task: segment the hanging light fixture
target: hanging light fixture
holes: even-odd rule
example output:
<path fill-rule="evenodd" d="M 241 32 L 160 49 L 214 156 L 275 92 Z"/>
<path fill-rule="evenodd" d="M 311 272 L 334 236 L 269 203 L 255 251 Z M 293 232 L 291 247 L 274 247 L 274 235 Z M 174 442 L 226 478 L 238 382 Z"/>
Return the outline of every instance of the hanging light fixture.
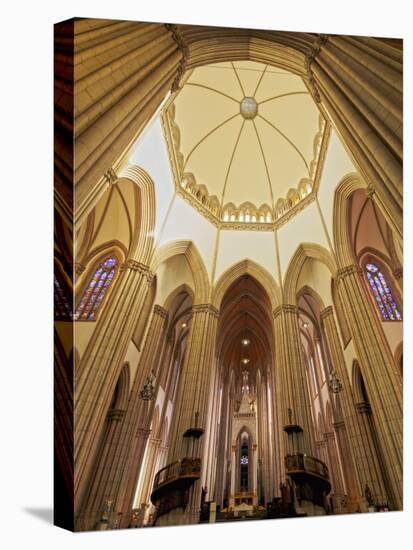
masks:
<path fill-rule="evenodd" d="M 248 346 L 250 344 L 250 340 L 248 338 L 244 338 L 241 340 L 241 344 L 244 346 Z"/>

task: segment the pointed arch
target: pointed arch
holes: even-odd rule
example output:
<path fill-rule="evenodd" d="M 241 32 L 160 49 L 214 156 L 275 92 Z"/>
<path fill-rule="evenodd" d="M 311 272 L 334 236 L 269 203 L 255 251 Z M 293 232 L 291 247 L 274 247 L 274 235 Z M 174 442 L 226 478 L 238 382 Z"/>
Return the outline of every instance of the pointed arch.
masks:
<path fill-rule="evenodd" d="M 289 263 L 284 279 L 284 291 L 283 295 L 285 303 L 295 305 L 297 301 L 297 287 L 299 275 L 306 259 L 309 258 L 317 260 L 323 263 L 329 270 L 333 278 L 336 275 L 337 267 L 335 259 L 331 253 L 321 245 L 314 243 L 301 243 L 297 248 Z"/>
<path fill-rule="evenodd" d="M 118 182 L 124 179 L 130 180 L 138 186 L 140 191 L 140 222 L 137 232 L 135 230 L 130 248 L 132 258 L 146 265 L 149 264 L 151 255 L 153 251 L 156 216 L 155 185 L 149 174 L 141 166 L 131 165 L 121 170 L 118 175 Z"/>
<path fill-rule="evenodd" d="M 171 292 L 165 300 L 163 306 L 168 312 L 173 303 L 176 297 L 180 294 L 186 293 L 191 299 L 193 303 L 194 297 L 194 293 L 190 286 L 185 283 L 183 283 Z"/>
<path fill-rule="evenodd" d="M 307 285 L 304 285 L 298 290 L 297 295 L 297 303 L 299 299 L 299 298 L 305 295 L 309 295 L 315 301 L 320 312 L 325 308 L 324 302 L 320 296 L 311 286 Z"/>
<path fill-rule="evenodd" d="M 129 398 L 130 386 L 130 366 L 129 362 L 125 362 L 123 366 L 119 375 L 118 380 L 114 392 L 112 404 L 111 408 L 114 410 L 119 410 L 126 411 L 128 403 Z"/>
<path fill-rule="evenodd" d="M 219 309 L 223 298 L 229 287 L 240 277 L 244 275 L 249 275 L 257 281 L 263 288 L 267 294 L 271 303 L 272 309 L 275 309 L 281 302 L 281 292 L 273 276 L 264 268 L 252 260 L 245 259 L 232 266 L 220 276 L 215 286 L 212 302 L 215 307 Z"/>
<path fill-rule="evenodd" d="M 150 265 L 153 272 L 155 272 L 161 264 L 174 256 L 182 254 L 187 260 L 192 273 L 195 285 L 195 302 L 200 304 L 209 302 L 210 286 L 209 277 L 205 265 L 196 245 L 190 240 L 171 241 L 159 248 L 155 253 Z"/>
<path fill-rule="evenodd" d="M 336 188 L 334 195 L 333 218 L 333 235 L 334 247 L 337 259 L 338 265 L 342 267 L 350 265 L 356 262 L 350 239 L 349 230 L 349 209 L 348 198 L 358 189 L 366 189 L 367 185 L 358 172 L 351 172 L 342 178 Z"/>

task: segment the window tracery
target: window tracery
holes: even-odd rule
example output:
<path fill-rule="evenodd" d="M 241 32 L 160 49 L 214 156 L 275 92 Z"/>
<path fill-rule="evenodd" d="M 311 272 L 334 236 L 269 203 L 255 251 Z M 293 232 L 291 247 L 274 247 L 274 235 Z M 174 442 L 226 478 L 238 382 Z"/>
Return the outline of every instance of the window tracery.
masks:
<path fill-rule="evenodd" d="M 110 256 L 105 259 L 98 265 L 93 274 L 93 275 L 84 291 L 76 310 L 74 318 L 78 320 L 96 320 L 96 315 L 103 301 L 104 297 L 112 283 L 118 268 L 118 260 L 116 256 Z"/>
<path fill-rule="evenodd" d="M 371 293 L 379 309 L 382 319 L 386 321 L 391 321 L 402 320 L 402 317 L 394 299 L 385 277 L 377 264 L 373 263 L 367 263 L 365 266 L 365 270 Z"/>

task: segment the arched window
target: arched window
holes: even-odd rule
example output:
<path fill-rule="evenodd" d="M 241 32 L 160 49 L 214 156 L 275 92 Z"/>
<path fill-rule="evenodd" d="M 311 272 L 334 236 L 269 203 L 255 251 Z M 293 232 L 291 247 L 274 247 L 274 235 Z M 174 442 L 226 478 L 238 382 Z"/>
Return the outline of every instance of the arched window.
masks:
<path fill-rule="evenodd" d="M 54 277 L 54 316 L 55 320 L 60 321 L 68 321 L 72 320 L 72 308 L 71 301 L 69 293 L 65 284 L 60 281 L 58 275 L 55 270 Z"/>
<path fill-rule="evenodd" d="M 380 268 L 375 263 L 366 263 L 365 270 L 366 274 L 373 297 L 379 308 L 383 320 L 389 321 L 402 320 L 401 314 L 399 311 L 387 282 Z"/>
<path fill-rule="evenodd" d="M 75 319 L 86 320 L 95 320 L 97 312 L 113 280 L 117 270 L 118 264 L 118 260 L 116 256 L 110 256 L 103 260 L 97 267 L 83 294 L 79 303 L 76 309 Z"/>

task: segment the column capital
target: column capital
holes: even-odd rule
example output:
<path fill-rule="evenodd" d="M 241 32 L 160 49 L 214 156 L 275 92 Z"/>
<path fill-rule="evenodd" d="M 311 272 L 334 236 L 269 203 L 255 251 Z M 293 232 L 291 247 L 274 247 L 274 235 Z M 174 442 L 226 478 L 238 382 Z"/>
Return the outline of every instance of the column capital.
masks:
<path fill-rule="evenodd" d="M 359 413 L 363 415 L 368 414 L 371 412 L 371 407 L 369 403 L 365 402 L 361 402 L 356 404 L 356 409 Z"/>
<path fill-rule="evenodd" d="M 137 272 L 142 275 L 146 278 L 149 284 L 152 280 L 153 276 L 152 272 L 148 266 L 142 263 L 132 259 L 129 259 L 120 266 L 121 271 L 129 270 Z"/>
<path fill-rule="evenodd" d="M 149 436 L 151 432 L 151 429 L 138 428 L 136 431 L 136 436 L 140 437 L 146 440 Z"/>
<path fill-rule="evenodd" d="M 328 432 L 323 433 L 323 437 L 325 441 L 332 440 L 336 439 L 335 438 L 335 433 L 332 431 Z"/>
<path fill-rule="evenodd" d="M 122 409 L 112 409 L 108 411 L 107 417 L 108 421 L 115 421 L 117 422 L 121 420 L 124 416 L 126 411 Z"/>
<path fill-rule="evenodd" d="M 75 262 L 74 265 L 74 267 L 76 275 L 80 275 L 84 272 L 86 268 L 85 265 L 79 262 Z"/>
<path fill-rule="evenodd" d="M 274 318 L 278 317 L 281 313 L 288 313 L 297 314 L 298 312 L 298 308 L 296 305 L 290 304 L 280 304 L 282 305 L 276 307 L 273 311 L 273 316 Z"/>
<path fill-rule="evenodd" d="M 212 315 L 217 318 L 218 318 L 219 314 L 219 310 L 214 306 L 211 304 L 197 304 L 192 307 L 192 312 L 193 314 L 202 313 L 208 313 Z"/>
<path fill-rule="evenodd" d="M 337 432 L 345 428 L 345 423 L 342 419 L 341 421 L 333 422 L 333 427 L 335 430 Z"/>
<path fill-rule="evenodd" d="M 113 185 L 117 183 L 118 181 L 118 176 L 116 172 L 113 167 L 111 167 L 105 172 L 103 177 L 105 182 L 106 182 L 110 185 Z"/>
<path fill-rule="evenodd" d="M 165 24 L 165 26 L 172 34 L 173 39 L 176 43 L 182 55 L 181 59 L 178 66 L 176 75 L 172 83 L 171 88 L 172 93 L 180 89 L 180 82 L 183 75 L 185 73 L 187 61 L 189 53 L 188 45 L 187 44 L 179 29 L 178 25 L 174 24 Z"/>
<path fill-rule="evenodd" d="M 370 182 L 367 187 L 366 192 L 367 195 L 371 200 L 376 192 L 376 189 L 373 183 Z"/>
<path fill-rule="evenodd" d="M 396 279 L 400 279 L 403 278 L 403 267 L 401 266 L 393 270 L 393 274 Z"/>
<path fill-rule="evenodd" d="M 339 281 L 350 275 L 357 273 L 361 274 L 362 270 L 359 266 L 355 264 L 352 264 L 338 269 L 336 277 L 338 281 Z"/>
<path fill-rule="evenodd" d="M 327 307 L 323 309 L 320 313 L 320 318 L 323 320 L 327 318 L 328 317 L 333 316 L 334 311 L 332 306 L 327 306 Z"/>
<path fill-rule="evenodd" d="M 168 311 L 158 304 L 157 303 L 154 307 L 154 314 L 156 314 L 164 319 L 166 319 L 168 316 Z"/>

